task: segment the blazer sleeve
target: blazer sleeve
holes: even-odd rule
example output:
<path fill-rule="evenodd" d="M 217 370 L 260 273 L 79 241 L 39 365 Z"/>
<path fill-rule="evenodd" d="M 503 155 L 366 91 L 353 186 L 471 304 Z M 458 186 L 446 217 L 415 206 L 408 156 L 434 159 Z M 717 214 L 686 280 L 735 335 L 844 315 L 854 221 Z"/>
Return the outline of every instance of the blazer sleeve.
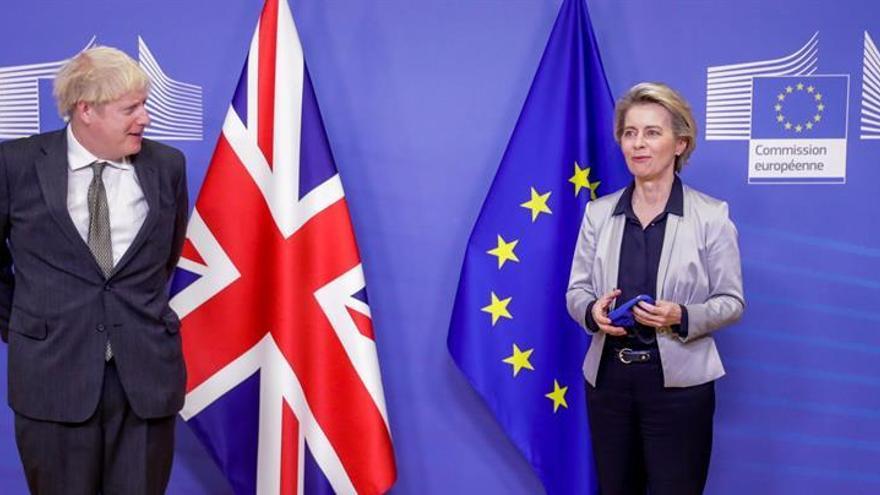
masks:
<path fill-rule="evenodd" d="M 180 164 L 179 167 L 180 172 L 176 182 L 176 206 L 175 223 L 171 249 L 169 258 L 166 265 L 167 276 L 170 279 L 179 260 L 185 239 L 188 219 L 188 211 L 189 207 L 185 157 L 177 150 L 176 157 Z"/>
<path fill-rule="evenodd" d="M 579 232 L 572 263 L 568 288 L 566 294 L 566 302 L 568 311 L 571 317 L 589 334 L 595 333 L 586 323 L 587 312 L 593 302 L 598 299 L 597 290 L 593 283 L 593 269 L 597 245 L 597 227 L 592 207 L 593 203 L 588 201 Z"/>
<path fill-rule="evenodd" d="M 737 239 L 737 231 L 729 216 L 727 204 L 722 202 L 706 223 L 706 267 L 708 278 L 708 296 L 705 302 L 685 305 L 688 316 L 688 331 L 685 342 L 699 338 L 739 320 L 743 312 L 745 306 L 739 247 Z"/>
<path fill-rule="evenodd" d="M 14 277 L 12 269 L 12 260 L 8 245 L 8 239 L 10 227 L 9 200 L 10 202 L 7 165 L 3 146 L 0 146 L 0 336 L 5 343 L 8 338 L 8 325 L 12 302 L 14 286 Z"/>

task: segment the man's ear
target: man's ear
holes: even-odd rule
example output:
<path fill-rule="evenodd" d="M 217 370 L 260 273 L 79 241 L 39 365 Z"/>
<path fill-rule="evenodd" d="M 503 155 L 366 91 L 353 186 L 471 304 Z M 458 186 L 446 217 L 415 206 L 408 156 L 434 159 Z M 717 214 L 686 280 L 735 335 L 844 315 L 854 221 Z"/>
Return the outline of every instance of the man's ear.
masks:
<path fill-rule="evenodd" d="M 88 102 L 77 102 L 74 108 L 74 113 L 79 114 L 80 120 L 86 124 L 90 124 L 95 117 L 96 107 Z"/>

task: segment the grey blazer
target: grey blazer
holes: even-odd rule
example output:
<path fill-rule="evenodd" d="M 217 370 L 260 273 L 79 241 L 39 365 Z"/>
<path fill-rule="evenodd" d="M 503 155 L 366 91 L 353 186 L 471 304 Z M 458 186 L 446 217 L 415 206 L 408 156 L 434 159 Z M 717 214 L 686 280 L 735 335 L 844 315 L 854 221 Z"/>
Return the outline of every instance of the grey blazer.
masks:
<path fill-rule="evenodd" d="M 711 332 L 739 320 L 744 308 L 741 267 L 736 228 L 729 218 L 727 204 L 684 185 L 683 190 L 684 216 L 668 215 L 658 271 L 656 294 L 659 299 L 676 302 L 685 306 L 688 313 L 688 337 L 684 339 L 670 332 L 658 332 L 657 339 L 666 387 L 687 387 L 709 382 L 724 375 L 724 370 Z M 592 333 L 586 326 L 587 305 L 617 287 L 621 243 L 625 222 L 624 215 L 612 215 L 623 190 L 587 203 L 574 255 L 566 298 L 569 314 L 593 337 L 583 365 L 583 373 L 589 383 L 595 385 L 605 339 L 605 332 Z"/>

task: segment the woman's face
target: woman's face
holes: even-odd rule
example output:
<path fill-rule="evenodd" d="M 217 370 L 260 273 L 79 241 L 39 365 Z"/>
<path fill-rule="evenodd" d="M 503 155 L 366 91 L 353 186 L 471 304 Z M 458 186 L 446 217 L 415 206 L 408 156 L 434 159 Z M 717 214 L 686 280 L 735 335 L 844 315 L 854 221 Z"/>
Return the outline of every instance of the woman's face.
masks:
<path fill-rule="evenodd" d="M 621 148 L 631 174 L 639 181 L 647 181 L 670 177 L 674 174 L 674 165 L 676 156 L 685 150 L 687 144 L 685 140 L 674 136 L 671 114 L 661 105 L 653 103 L 633 105 L 625 115 L 623 132 L 620 139 Z"/>

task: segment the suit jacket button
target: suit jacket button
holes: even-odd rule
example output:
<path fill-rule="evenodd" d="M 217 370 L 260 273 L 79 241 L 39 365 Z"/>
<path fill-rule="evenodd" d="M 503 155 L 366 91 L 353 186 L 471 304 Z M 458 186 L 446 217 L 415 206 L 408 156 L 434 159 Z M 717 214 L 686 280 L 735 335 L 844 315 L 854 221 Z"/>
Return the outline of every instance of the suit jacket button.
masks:
<path fill-rule="evenodd" d="M 105 329 L 105 328 L 104 324 L 99 324 L 96 326 L 96 330 L 99 332 L 103 332 Z"/>
<path fill-rule="evenodd" d="M 108 284 L 107 284 L 103 287 L 104 291 L 111 291 L 112 289 L 112 285 Z"/>

